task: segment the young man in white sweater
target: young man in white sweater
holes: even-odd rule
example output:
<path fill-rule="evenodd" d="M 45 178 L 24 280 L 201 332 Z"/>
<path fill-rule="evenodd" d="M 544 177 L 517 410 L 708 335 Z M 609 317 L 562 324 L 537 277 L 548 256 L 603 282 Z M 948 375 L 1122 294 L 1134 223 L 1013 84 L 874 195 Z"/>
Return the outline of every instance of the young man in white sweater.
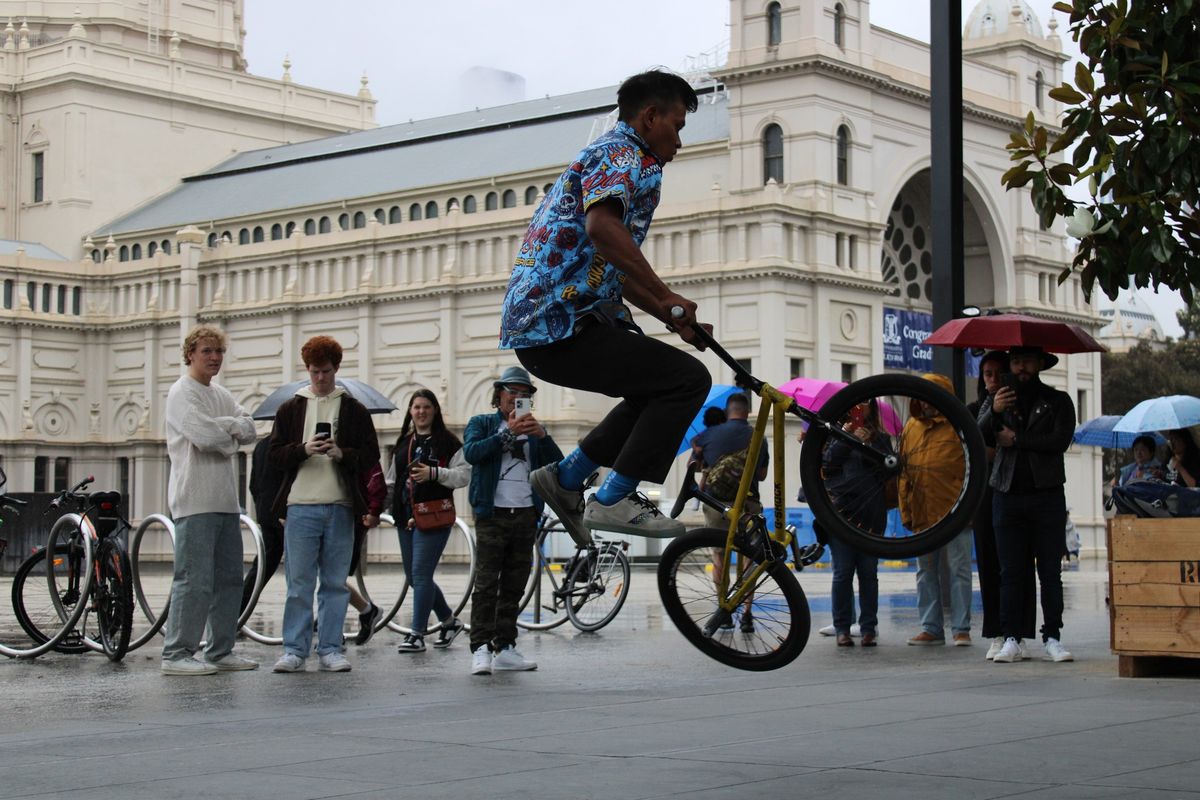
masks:
<path fill-rule="evenodd" d="M 170 461 L 168 504 L 175 526 L 175 564 L 161 669 L 165 675 L 205 675 L 223 671 L 257 669 L 258 663 L 233 653 L 242 588 L 242 549 L 236 469 L 232 459 L 240 445 L 256 441 L 254 422 L 225 388 L 211 382 L 221 369 L 227 342 L 224 332 L 215 326 L 198 325 L 186 335 L 182 359 L 188 370 L 169 390 L 166 406 L 167 449 Z M 195 658 L 207 623 L 210 633 L 203 660 Z"/>

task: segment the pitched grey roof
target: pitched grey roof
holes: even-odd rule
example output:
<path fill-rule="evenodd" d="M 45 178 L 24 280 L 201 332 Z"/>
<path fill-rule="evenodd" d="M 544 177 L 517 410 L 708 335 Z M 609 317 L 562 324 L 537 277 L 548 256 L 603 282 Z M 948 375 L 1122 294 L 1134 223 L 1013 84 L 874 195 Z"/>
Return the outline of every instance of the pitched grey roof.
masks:
<path fill-rule="evenodd" d="M 28 257 L 47 260 L 67 261 L 67 258 L 46 246 L 40 243 L 0 239 L 0 255 L 15 255 L 18 249 L 23 249 Z"/>
<path fill-rule="evenodd" d="M 600 89 L 380 128 L 238 154 L 210 170 L 184 179 L 179 186 L 97 230 L 94 236 L 179 227 L 361 197 L 403 192 L 418 188 L 550 167 L 565 166 L 590 139 L 595 122 L 615 108 L 616 87 Z M 682 137 L 685 145 L 729 138 L 728 104 L 723 92 L 702 95 L 698 112 L 690 116 Z"/>

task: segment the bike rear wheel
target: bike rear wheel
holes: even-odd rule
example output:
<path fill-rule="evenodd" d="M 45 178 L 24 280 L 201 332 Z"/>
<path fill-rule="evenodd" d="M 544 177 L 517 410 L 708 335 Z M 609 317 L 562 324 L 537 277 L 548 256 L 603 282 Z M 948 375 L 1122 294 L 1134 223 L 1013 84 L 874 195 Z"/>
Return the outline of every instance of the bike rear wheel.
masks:
<path fill-rule="evenodd" d="M 565 585 L 567 566 L 576 550 L 573 543 L 568 544 L 566 529 L 558 521 L 547 521 L 542 524 L 534 543 L 530 573 L 519 606 L 519 613 L 516 623 L 522 629 L 538 631 L 552 630 L 568 621 L 567 610 L 559 590 Z M 559 554 L 559 549 L 569 550 L 571 555 L 564 556 Z"/>
<path fill-rule="evenodd" d="M 112 661 L 120 661 L 128 650 L 132 628 L 133 602 L 132 576 L 129 556 L 120 540 L 109 538 L 101 541 L 97 560 L 99 582 L 93 589 L 96 623 L 99 640 L 105 654 Z"/>
<path fill-rule="evenodd" d="M 665 550 L 659 563 L 658 582 L 661 599 L 669 617 L 683 636 L 704 654 L 728 666 L 751 671 L 777 670 L 794 660 L 806 647 L 811 625 L 809 606 L 801 586 L 785 563 L 776 561 L 758 576 L 745 599 L 730 615 L 728 627 L 716 624 L 720 599 L 714 577 L 715 565 L 726 542 L 727 532 L 711 527 L 688 532 L 672 541 Z M 753 562 L 736 547 L 731 564 L 738 574 L 729 580 L 728 596 L 732 596 L 750 579 Z"/>
<path fill-rule="evenodd" d="M 585 557 L 578 558 L 566 580 L 567 592 L 566 613 L 573 625 L 582 632 L 594 632 L 609 624 L 621 610 L 629 591 L 630 571 L 629 560 L 619 544 L 607 543 Z"/>
<path fill-rule="evenodd" d="M 827 401 L 818 414 L 830 427 L 814 424 L 807 429 L 801 454 L 801 482 L 818 526 L 861 552 L 879 557 L 908 558 L 934 551 L 969 526 L 982 498 L 988 477 L 984 442 L 974 418 L 960 401 L 931 381 L 908 375 L 889 374 L 869 377 L 850 384 Z M 841 432 L 861 425 L 863 416 L 876 422 L 874 438 L 864 443 Z M 890 518 L 886 509 L 900 505 L 900 520 Z M 868 450 L 890 459 L 873 458 Z"/>

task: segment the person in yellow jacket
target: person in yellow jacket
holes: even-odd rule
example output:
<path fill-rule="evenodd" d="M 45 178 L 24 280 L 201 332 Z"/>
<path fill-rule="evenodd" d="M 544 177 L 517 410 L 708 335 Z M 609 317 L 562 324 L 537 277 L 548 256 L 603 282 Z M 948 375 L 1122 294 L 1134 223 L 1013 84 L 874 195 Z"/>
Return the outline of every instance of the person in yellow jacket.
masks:
<path fill-rule="evenodd" d="M 961 444 L 952 425 L 931 406 L 914 399 L 901 435 L 900 454 L 906 466 L 899 479 L 899 506 L 903 525 L 913 532 L 927 529 L 944 517 L 961 493 L 964 455 Z M 917 584 L 918 606 L 922 630 L 907 641 L 911 646 L 945 645 L 940 569 L 943 557 L 948 563 L 950 581 L 951 629 L 955 646 L 970 646 L 970 610 L 972 594 L 972 570 L 971 563 L 972 531 L 968 527 L 942 548 L 918 558 Z M 922 377 L 953 394 L 952 384 L 946 376 L 929 372 Z"/>

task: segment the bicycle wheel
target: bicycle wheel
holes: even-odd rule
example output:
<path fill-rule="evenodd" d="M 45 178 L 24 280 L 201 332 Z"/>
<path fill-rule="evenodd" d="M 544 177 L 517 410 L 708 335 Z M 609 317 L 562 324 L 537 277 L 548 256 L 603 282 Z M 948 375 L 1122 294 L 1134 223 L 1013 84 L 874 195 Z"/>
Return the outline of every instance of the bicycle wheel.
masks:
<path fill-rule="evenodd" d="M 564 566 L 570 563 L 570 556 L 576 552 L 574 543 L 569 540 L 565 528 L 558 521 L 544 517 L 534 544 L 531 569 L 519 607 L 517 625 L 522 629 L 538 631 L 552 630 L 568 621 L 565 604 L 559 592 L 565 581 Z"/>
<path fill-rule="evenodd" d="M 759 671 L 778 669 L 793 661 L 806 646 L 810 630 L 810 611 L 802 587 L 784 562 L 774 562 L 757 577 L 745 602 L 732 612 L 728 629 L 711 624 L 719 608 L 717 588 L 713 576 L 715 555 L 726 545 L 726 531 L 701 527 L 671 541 L 661 557 L 658 572 L 659 592 L 668 616 L 687 640 L 706 655 L 726 665 L 744 670 Z M 739 574 L 728 582 L 730 596 L 749 580 L 754 563 L 738 550 L 733 560 Z M 715 628 L 711 635 L 706 635 L 706 628 Z"/>
<path fill-rule="evenodd" d="M 818 414 L 829 427 L 814 424 L 808 427 L 801 454 L 801 480 L 816 521 L 826 532 L 861 551 L 874 556 L 907 558 L 927 553 L 945 544 L 969 525 L 983 495 L 987 478 L 985 447 L 976 422 L 962 402 L 932 382 L 915 376 L 890 374 L 869 377 L 850 384 L 827 401 Z M 873 432 L 865 442 L 845 431 L 859 427 Z M 898 496 L 901 514 L 888 516 L 887 508 L 897 503 L 890 495 Z M 900 520 L 909 520 L 911 527 L 905 527 Z"/>
<path fill-rule="evenodd" d="M 98 562 L 98 582 L 91 592 L 94 598 L 96 626 L 100 643 L 106 656 L 112 661 L 118 661 L 123 658 L 129 646 L 133 611 L 133 592 L 130 559 L 120 540 L 111 537 L 100 541 Z"/>
<path fill-rule="evenodd" d="M 566 611 L 571 623 L 582 632 L 593 632 L 599 630 L 612 621 L 620 611 L 629 592 L 630 570 L 629 560 L 620 545 L 612 542 L 601 545 L 593 555 L 578 559 L 567 578 L 568 593 Z"/>
<path fill-rule="evenodd" d="M 459 517 L 451 528 L 450 537 L 434 572 L 433 580 L 442 591 L 453 612 L 452 619 L 462 615 L 470 600 L 475 578 L 476 558 L 475 537 L 469 526 Z M 405 623 L 411 622 L 411 612 L 406 615 L 399 613 L 393 616 L 402 617 L 403 623 L 393 619 L 386 625 L 393 631 L 407 635 L 412 631 Z M 437 633 L 442 627 L 441 621 L 435 621 L 426 628 L 425 635 Z M 397 610 L 404 599 L 409 587 L 406 580 L 397 603 Z"/>
<path fill-rule="evenodd" d="M 20 627 L 36 645 L 45 644 L 62 625 L 57 606 L 73 613 L 80 596 L 77 589 L 64 588 L 57 605 L 52 602 L 48 593 L 44 577 L 46 550 L 42 547 L 33 552 L 19 567 L 13 578 L 12 601 L 15 614 Z M 77 631 L 71 630 L 52 648 L 57 652 L 69 654 L 80 654 L 88 651 Z"/>

